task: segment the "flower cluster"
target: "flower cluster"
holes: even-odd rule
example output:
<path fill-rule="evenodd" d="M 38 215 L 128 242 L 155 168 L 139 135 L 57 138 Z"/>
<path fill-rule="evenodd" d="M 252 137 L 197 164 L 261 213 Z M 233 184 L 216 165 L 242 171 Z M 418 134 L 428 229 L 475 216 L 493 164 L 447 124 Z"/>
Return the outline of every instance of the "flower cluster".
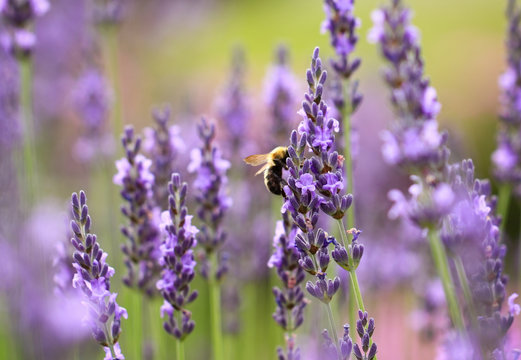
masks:
<path fill-rule="evenodd" d="M 106 80 L 100 70 L 96 66 L 85 70 L 81 75 L 74 90 L 74 103 L 76 110 L 83 124 L 84 129 L 82 136 L 78 138 L 74 151 L 77 158 L 82 161 L 89 162 L 99 158 L 100 155 L 106 158 L 112 154 L 114 149 L 114 143 L 113 138 L 107 128 L 109 114 L 112 103 L 112 94 Z"/>
<path fill-rule="evenodd" d="M 500 115 L 502 122 L 497 142 L 498 146 L 492 155 L 492 160 L 495 170 L 495 175 L 500 181 L 512 184 L 516 195 L 521 195 L 521 167 L 520 163 L 521 151 L 521 142 L 519 134 L 521 130 L 521 22 L 521 11 L 514 1 L 510 1 L 510 6 L 507 12 L 508 20 L 507 47 L 507 61 L 508 65 L 507 70 L 503 73 L 499 79 L 499 85 L 502 92 L 501 97 L 502 109 Z"/>
<path fill-rule="evenodd" d="M 276 322 L 286 331 L 292 331 L 299 327 L 303 321 L 303 313 L 306 303 L 301 285 L 305 277 L 304 271 L 299 265 L 299 254 L 295 245 L 295 239 L 299 231 L 296 225 L 290 221 L 288 214 L 283 214 L 283 220 L 277 222 L 273 245 L 274 251 L 269 260 L 268 267 L 276 269 L 277 273 L 283 284 L 283 290 L 276 287 L 273 290 L 276 300 L 277 308 L 273 316 Z"/>
<path fill-rule="evenodd" d="M 273 132 L 276 139 L 287 141 L 287 135 L 293 127 L 294 111 L 294 106 L 296 102 L 296 80 L 288 64 L 288 49 L 284 46 L 279 46 L 276 53 L 276 63 L 270 67 L 266 75 L 264 88 L 266 101 L 273 123 Z"/>
<path fill-rule="evenodd" d="M 230 162 L 222 158 L 221 152 L 213 143 L 215 136 L 215 126 L 204 119 L 198 126 L 198 134 L 203 143 L 202 147 L 193 149 L 191 153 L 191 161 L 187 168 L 190 173 L 195 172 L 197 176 L 194 182 L 194 186 L 197 191 L 196 197 L 196 201 L 198 205 L 197 211 L 197 215 L 203 223 L 197 237 L 197 241 L 203 248 L 206 254 L 202 268 L 202 273 L 204 277 L 210 276 L 210 272 L 208 258 L 213 254 L 219 255 L 219 251 L 226 239 L 226 235 L 221 225 L 225 214 L 231 205 L 231 200 L 226 193 L 226 185 L 228 181 L 226 173 L 230 166 Z M 217 267 L 211 271 L 220 280 L 227 270 L 226 262 L 221 260 Z"/>
<path fill-rule="evenodd" d="M 91 328 L 94 339 L 105 348 L 106 360 L 117 360 L 124 359 L 118 341 L 121 331 L 121 318 L 128 318 L 127 311 L 116 303 L 117 293 L 110 293 L 110 279 L 114 274 L 114 269 L 108 266 L 106 259 L 108 254 L 101 249 L 95 234 L 90 233 L 91 221 L 88 211 L 85 192 L 81 191 L 78 197 L 78 193 L 72 193 L 72 213 L 71 228 L 73 235 L 71 242 L 75 249 L 73 256 L 75 273 L 72 282 L 74 288 L 80 289 L 86 300 L 85 305 L 89 310 L 89 315 L 85 322 Z"/>
<path fill-rule="evenodd" d="M 273 239 L 273 253 L 268 262 L 268 267 L 275 268 L 278 276 L 282 283 L 282 289 L 274 286 L 273 291 L 277 306 L 276 310 L 273 315 L 276 322 L 286 331 L 292 332 L 302 324 L 303 320 L 303 311 L 306 305 L 306 301 L 302 287 L 305 276 L 303 269 L 299 265 L 299 253 L 295 245 L 295 238 L 299 230 L 297 226 L 291 222 L 287 213 L 284 213 L 282 221 L 277 222 L 275 235 Z M 288 359 L 293 346 L 287 340 Z M 281 348 L 278 352 L 282 352 Z"/>
<path fill-rule="evenodd" d="M 217 99 L 216 108 L 219 120 L 223 122 L 228 133 L 228 139 L 232 153 L 235 154 L 244 142 L 248 128 L 248 123 L 251 116 L 249 110 L 248 101 L 249 101 L 244 89 L 244 81 L 245 63 L 243 50 L 239 48 L 233 53 L 232 71 L 227 84 L 220 97 Z"/>
<path fill-rule="evenodd" d="M 325 271 L 329 262 L 328 244 L 334 243 L 336 248 L 347 252 L 344 246 L 328 236 L 323 230 L 317 227 L 320 211 L 325 213 L 334 218 L 341 221 L 352 202 L 352 194 L 341 195 L 344 186 L 342 165 L 344 159 L 332 150 L 335 139 L 334 132 L 338 130 L 338 122 L 329 116 L 328 106 L 322 99 L 323 86 L 327 76 L 326 71 L 322 67 L 318 47 L 313 54 L 311 68 L 307 72 L 307 78 L 309 89 L 305 96 L 300 113 L 304 118 L 298 128 L 300 135 L 299 139 L 296 130 L 292 132 L 288 149 L 289 158 L 287 162 L 289 172 L 287 183 L 284 187 L 285 201 L 282 210 L 290 213 L 295 223 L 303 233 L 297 236 L 296 245 L 302 253 L 301 265 L 309 274 L 316 275 Z M 311 158 L 304 157 L 306 147 L 313 153 Z M 318 269 L 313 260 L 314 256 L 318 257 Z"/>
<path fill-rule="evenodd" d="M 368 313 L 366 312 L 358 311 L 359 318 L 356 323 L 356 327 L 357 333 L 360 338 L 361 342 L 361 347 L 357 344 L 354 345 L 353 350 L 353 354 L 357 360 L 371 360 L 375 358 L 377 351 L 377 347 L 376 343 L 372 342 L 372 336 L 374 332 L 375 327 L 375 323 L 373 318 L 368 318 Z"/>
<path fill-rule="evenodd" d="M 192 249 L 197 245 L 195 236 L 199 230 L 191 224 L 192 216 L 187 214 L 186 202 L 187 184 L 181 182 L 180 174 L 174 173 L 168 185 L 169 197 L 168 196 L 169 209 L 161 214 L 161 228 L 164 239 L 160 247 L 161 255 L 159 262 L 163 268 L 160 279 L 157 283 L 157 288 L 165 299 L 161 311 L 162 318 L 167 314 L 167 319 L 164 323 L 164 328 L 168 333 L 181 340 L 193 331 L 195 324 L 191 317 L 191 313 L 184 307 L 197 298 L 198 292 L 190 290 L 190 284 L 195 276 L 195 261 Z M 175 311 L 180 313 L 180 323 L 176 320 Z"/>
<path fill-rule="evenodd" d="M 416 28 L 410 24 L 410 12 L 399 0 L 392 2 L 391 6 L 375 10 L 372 14 L 374 25 L 369 34 L 369 41 L 379 43 L 382 55 L 389 61 L 389 66 L 386 70 L 384 78 L 391 89 L 391 100 L 397 119 L 390 129 L 382 134 L 384 144 L 382 150 L 384 158 L 389 164 L 415 168 L 434 167 L 442 166 L 447 156 L 446 151 L 443 146 L 446 141 L 446 135 L 439 132 L 436 117 L 441 108 L 440 104 L 437 100 L 436 90 L 429 85 L 429 81 L 425 78 L 418 40 L 419 36 Z"/>
<path fill-rule="evenodd" d="M 358 57 L 350 62 L 349 57 L 354 50 L 358 41 L 358 37 L 355 32 L 361 23 L 360 19 L 356 18 L 353 13 L 354 7 L 354 0 L 324 0 L 324 9 L 326 14 L 326 18 L 322 25 L 322 32 L 329 32 L 331 45 L 334 49 L 340 60 L 332 60 L 331 63 L 334 70 L 341 78 L 349 79 L 354 72 L 360 65 L 361 61 Z"/>
<path fill-rule="evenodd" d="M 344 332 L 342 338 L 338 340 L 338 345 L 334 343 L 329 334 L 327 330 L 322 331 L 322 335 L 324 340 L 323 345 L 325 353 L 325 359 L 330 360 L 335 360 L 339 359 L 344 360 L 349 360 L 352 353 L 353 347 L 353 343 L 349 333 L 350 327 L 346 323 L 344 326 Z"/>
<path fill-rule="evenodd" d="M 513 300 L 518 294 L 513 294 L 509 299 L 509 311 L 507 315 L 502 315 L 501 311 L 506 298 L 507 277 L 503 273 L 503 261 L 506 254 L 506 246 L 500 240 L 499 220 L 494 213 L 494 202 L 491 198 L 491 189 L 488 181 L 474 179 L 474 166 L 471 160 L 465 160 L 460 164 L 454 164 L 449 166 L 448 176 L 455 194 L 455 199 L 452 210 L 444 220 L 441 235 L 442 239 L 452 255 L 462 259 L 467 274 L 469 278 L 469 283 L 477 324 L 475 331 L 477 337 L 475 347 L 488 354 L 497 351 L 503 351 L 504 338 L 513 321 L 513 317 L 516 313 Z"/>
<path fill-rule="evenodd" d="M 44 15 L 50 9 L 50 4 L 48 0 L 4 0 L 0 2 L 0 12 L 6 25 L 7 35 L 2 40 L 3 46 L 19 57 L 24 57 L 30 54 L 36 42 L 36 38 L 30 27 L 36 17 Z"/>
<path fill-rule="evenodd" d="M 135 137 L 133 128 L 129 126 L 123 131 L 122 142 L 126 156 L 116 162 L 117 173 L 113 178 L 114 183 L 122 187 L 120 194 L 126 203 L 121 208 L 122 214 L 128 219 L 128 223 L 120 229 L 122 233 L 129 241 L 121 247 L 126 257 L 125 262 L 128 272 L 124 279 L 124 283 L 130 287 L 137 287 L 151 297 L 154 293 L 154 284 L 160 270 L 157 261 L 159 254 L 159 235 L 157 210 L 154 206 L 152 190 L 154 179 L 151 169 L 152 161 L 140 154 L 141 142 L 141 137 Z"/>
<path fill-rule="evenodd" d="M 409 188 L 410 198 L 393 189 L 388 195 L 394 204 L 389 213 L 389 217 L 410 220 L 421 228 L 428 228 L 432 254 L 443 283 L 452 320 L 456 327 L 465 327 L 458 319 L 456 298 L 451 292 L 449 262 L 443 259 L 447 254 L 453 263 L 459 279 L 459 291 L 463 293 L 465 300 L 465 309 L 470 321 L 468 332 L 473 334 L 472 343 L 474 354 L 484 354 L 487 358 L 498 352 L 503 353 L 505 335 L 513 321 L 513 304 L 507 316 L 501 315 L 501 308 L 506 296 L 505 291 L 507 278 L 503 275 L 503 260 L 507 250 L 500 240 L 499 220 L 494 213 L 496 201 L 492 196 L 489 181 L 474 179 L 474 165 L 470 159 L 453 165 L 448 162 L 449 151 L 444 146 L 447 137 L 438 132 L 435 118 L 440 108 L 435 91 L 424 78 L 417 32 L 410 24 L 410 11 L 402 5 L 400 0 L 392 0 L 392 6 L 373 12 L 374 27 L 369 37 L 381 43 L 382 54 L 391 64 L 384 77 L 392 92 L 392 100 L 398 120 L 392 130 L 384 134 L 384 157 L 392 164 L 409 167 L 414 184 Z M 439 233 L 443 244 L 440 248 L 436 247 L 436 240 L 432 241 L 432 233 Z"/>
<path fill-rule="evenodd" d="M 162 110 L 158 109 L 153 112 L 153 116 L 156 127 L 148 127 L 143 130 L 144 135 L 143 148 L 152 161 L 151 171 L 154 176 L 153 191 L 155 202 L 162 209 L 167 207 L 169 194 L 167 185 L 170 179 L 174 166 L 174 162 L 179 151 L 184 150 L 184 143 L 180 136 L 180 130 L 178 126 L 174 125 L 169 125 L 170 115 L 170 109 L 166 108 Z"/>

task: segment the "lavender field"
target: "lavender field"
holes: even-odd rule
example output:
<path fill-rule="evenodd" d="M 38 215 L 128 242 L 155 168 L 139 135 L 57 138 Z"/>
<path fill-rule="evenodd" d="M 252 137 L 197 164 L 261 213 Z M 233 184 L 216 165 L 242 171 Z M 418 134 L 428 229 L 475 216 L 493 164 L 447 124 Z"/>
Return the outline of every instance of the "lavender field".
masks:
<path fill-rule="evenodd" d="M 281 360 L 416 359 L 457 360 L 521 360 L 521 150 L 521 1 L 319 0 L 0 0 L 0 359 L 99 360 L 277 359 Z"/>

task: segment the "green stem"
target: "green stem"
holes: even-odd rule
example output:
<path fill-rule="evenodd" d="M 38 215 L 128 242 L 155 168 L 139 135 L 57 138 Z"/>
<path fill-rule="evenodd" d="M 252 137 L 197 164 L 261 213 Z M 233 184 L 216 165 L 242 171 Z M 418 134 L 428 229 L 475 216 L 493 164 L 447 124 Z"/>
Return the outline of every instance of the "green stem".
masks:
<path fill-rule="evenodd" d="M 184 344 L 182 340 L 177 340 L 176 343 L 176 360 L 184 360 L 185 358 Z"/>
<path fill-rule="evenodd" d="M 221 313 L 221 292 L 220 285 L 216 277 L 217 267 L 217 254 L 213 253 L 211 256 L 211 262 L 213 273 L 209 274 L 210 307 L 211 326 L 211 330 L 214 360 L 223 360 L 223 341 L 222 336 Z"/>
<path fill-rule="evenodd" d="M 476 313 L 471 291 L 469 284 L 468 279 L 461 257 L 457 255 L 453 257 L 455 265 L 458 278 L 463 290 L 463 292 L 469 311 L 473 328 L 477 330 L 478 323 L 477 325 L 477 320 Z"/>
<path fill-rule="evenodd" d="M 508 212 L 512 188 L 509 184 L 502 184 L 499 190 L 498 200 L 497 207 L 497 212 L 501 217 L 500 229 L 503 234 L 506 225 Z"/>
<path fill-rule="evenodd" d="M 141 307 L 141 315 L 142 331 L 143 335 L 142 340 L 142 356 L 141 358 L 145 360 L 150 359 L 150 356 L 147 355 L 150 348 L 153 354 L 155 351 L 153 341 L 150 335 L 151 331 L 149 311 L 149 299 L 145 294 L 141 294 L 142 298 Z M 154 357 L 152 354 L 152 358 Z"/>
<path fill-rule="evenodd" d="M 343 108 L 345 109 L 342 112 L 342 116 L 344 135 L 344 164 L 345 174 L 347 182 L 347 193 L 353 194 L 353 168 L 351 150 L 351 128 L 350 109 Z M 355 227 L 355 202 L 353 202 L 350 209 L 347 213 L 347 225 L 349 229 Z M 348 92 L 348 82 L 344 86 L 344 94 L 347 89 Z M 344 97 L 347 102 L 346 96 Z"/>
<path fill-rule="evenodd" d="M 113 92 L 113 109 L 111 113 L 111 123 L 113 132 L 116 140 L 119 140 L 120 135 L 123 130 L 122 118 L 121 95 L 119 83 L 120 78 L 119 69 L 118 46 L 118 26 L 108 26 L 103 28 L 101 33 L 103 39 L 105 63 L 107 67 L 107 73 Z"/>
<path fill-rule="evenodd" d="M 360 310 L 364 312 L 366 311 L 359 285 L 358 279 L 355 270 L 350 270 L 352 271 L 349 271 L 351 282 L 351 287 L 355 296 L 357 305 Z"/>
<path fill-rule="evenodd" d="M 428 238 L 432 256 L 437 272 L 441 279 L 447 303 L 449 308 L 449 312 L 453 325 L 462 332 L 464 331 L 464 324 L 460 308 L 459 307 L 455 293 L 455 289 L 452 277 L 450 273 L 449 264 L 444 247 L 439 238 L 436 230 L 431 228 L 428 232 Z"/>
<path fill-rule="evenodd" d="M 34 144 L 34 129 L 32 101 L 32 63 L 30 58 L 24 58 L 19 61 L 20 85 L 20 110 L 23 129 L 23 160 L 24 194 L 23 198 L 24 202 L 24 210 L 27 210 L 33 203 L 35 198 L 37 181 L 36 177 L 35 162 L 36 164 Z"/>
<path fill-rule="evenodd" d="M 338 348 L 339 344 L 339 339 L 337 333 L 331 308 L 330 303 L 328 303 L 324 305 L 326 305 L 329 323 L 330 324 L 331 332 L 333 336 L 335 347 L 336 348 L 340 359 L 340 352 Z"/>

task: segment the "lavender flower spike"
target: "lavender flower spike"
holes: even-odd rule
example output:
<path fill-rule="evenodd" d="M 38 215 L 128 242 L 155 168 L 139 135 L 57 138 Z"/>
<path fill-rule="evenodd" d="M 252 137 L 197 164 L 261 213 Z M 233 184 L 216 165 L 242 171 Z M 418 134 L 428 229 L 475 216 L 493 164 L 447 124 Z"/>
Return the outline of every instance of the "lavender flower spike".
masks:
<path fill-rule="evenodd" d="M 324 9 L 326 14 L 326 18 L 322 25 L 322 32 L 329 32 L 331 45 L 340 59 L 330 61 L 335 72 L 342 78 L 346 79 L 350 78 L 352 74 L 359 66 L 361 61 L 357 58 L 350 62 L 348 57 L 354 50 L 358 41 L 358 37 L 355 33 L 356 28 L 360 27 L 361 21 L 353 15 L 354 4 L 354 0 L 324 0 Z"/>
<path fill-rule="evenodd" d="M 8 49 L 18 57 L 25 57 L 31 54 L 33 48 L 36 43 L 36 38 L 30 27 L 36 17 L 44 15 L 50 9 L 50 3 L 46 0 L 4 0 L 0 2 L 0 12 L 6 25 L 8 36 L 2 39 L 2 46 Z"/>
<path fill-rule="evenodd" d="M 273 290 L 277 307 L 273 315 L 274 320 L 278 323 L 281 328 L 290 333 L 297 329 L 303 322 L 303 311 L 307 303 L 302 288 L 302 283 L 305 278 L 305 274 L 301 266 L 299 266 L 299 253 L 295 245 L 295 238 L 299 230 L 297 226 L 290 221 L 289 214 L 283 213 L 283 220 L 277 222 L 275 235 L 273 239 L 273 245 L 274 251 L 268 263 L 268 267 L 275 268 L 278 276 L 283 284 L 282 288 L 274 287 Z M 291 358 L 289 354 L 295 352 L 294 343 L 291 337 L 287 339 L 287 349 L 288 359 Z M 281 358 L 282 349 L 279 349 L 279 358 Z"/>
<path fill-rule="evenodd" d="M 184 149 L 184 143 L 180 136 L 180 130 L 178 126 L 169 124 L 170 120 L 170 108 L 166 107 L 163 109 L 154 109 L 153 116 L 155 123 L 155 127 L 148 127 L 143 130 L 144 138 L 143 145 L 145 152 L 149 155 L 152 160 L 152 165 L 151 170 L 154 176 L 155 180 L 153 184 L 153 192 L 156 205 L 163 209 L 168 207 L 168 199 L 169 195 L 168 188 L 168 183 L 172 174 L 176 157 L 179 152 Z"/>
<path fill-rule="evenodd" d="M 375 323 L 373 318 L 368 319 L 368 313 L 366 312 L 358 311 L 359 318 L 356 324 L 356 330 L 358 334 L 361 341 L 361 346 L 355 342 L 353 349 L 353 354 L 357 360 L 371 360 L 375 358 L 377 351 L 377 345 L 372 341 L 372 337 L 375 329 Z"/>
<path fill-rule="evenodd" d="M 127 126 L 122 137 L 122 142 L 125 152 L 125 157 L 115 162 L 118 173 L 114 175 L 113 182 L 122 187 L 121 195 L 126 204 L 121 207 L 122 214 L 128 219 L 128 223 L 121 228 L 121 232 L 129 241 L 121 248 L 126 257 L 125 262 L 128 272 L 123 280 L 126 286 L 138 288 L 151 297 L 154 293 L 154 284 L 160 272 L 160 268 L 158 264 L 159 252 L 159 233 L 157 208 L 154 207 L 152 188 L 154 181 L 154 176 L 151 172 L 151 161 L 140 154 L 141 138 L 134 136 L 134 131 L 131 126 Z"/>
<path fill-rule="evenodd" d="M 190 282 L 194 279 L 196 263 L 194 259 L 193 250 L 197 243 L 195 236 L 199 230 L 191 224 L 192 216 L 187 214 L 187 209 L 185 204 L 187 189 L 187 183 L 181 183 L 180 174 L 174 173 L 168 185 L 169 195 L 169 210 L 161 213 L 161 229 L 163 233 L 164 240 L 160 248 L 161 252 L 160 264 L 163 268 L 160 279 L 157 283 L 157 288 L 165 299 L 161 311 L 162 318 L 167 316 L 164 326 L 165 330 L 176 338 L 182 340 L 193 331 L 195 324 L 191 317 L 191 313 L 184 307 L 197 298 L 197 291 L 190 290 Z M 180 323 L 176 319 L 175 312 L 180 312 Z"/>
<path fill-rule="evenodd" d="M 294 115 L 294 110 L 296 103 L 296 80 L 288 64 L 288 49 L 284 46 L 278 46 L 276 53 L 276 63 L 270 67 L 266 75 L 264 88 L 265 92 L 265 98 L 273 123 L 274 133 L 277 140 L 282 140 L 287 141 L 287 135 L 293 127 Z"/>
<path fill-rule="evenodd" d="M 517 6 L 515 1 L 510 1 L 510 6 L 507 12 L 508 20 L 507 47 L 507 70 L 503 73 L 499 79 L 499 85 L 501 89 L 501 104 L 502 106 L 500 115 L 501 125 L 497 140 L 498 146 L 492 155 L 492 161 L 494 165 L 495 176 L 501 182 L 511 184 L 516 196 L 521 196 L 521 142 L 519 138 L 519 133 L 521 130 L 521 53 L 519 50 L 521 47 L 521 9 Z"/>
<path fill-rule="evenodd" d="M 203 143 L 202 147 L 193 149 L 191 153 L 191 161 L 188 167 L 188 172 L 196 172 L 197 177 L 194 182 L 194 186 L 197 191 L 196 197 L 196 201 L 198 205 L 197 215 L 204 224 L 201 228 L 197 238 L 198 242 L 203 248 L 205 252 L 202 273 L 204 277 L 210 276 L 210 271 L 219 281 L 228 270 L 223 258 L 219 259 L 215 269 L 210 269 L 209 258 L 212 254 L 218 254 L 222 246 L 226 239 L 226 234 L 222 228 L 222 223 L 225 213 L 231 205 L 231 198 L 226 195 L 226 185 L 228 181 L 226 173 L 230 166 L 230 162 L 222 158 L 221 152 L 213 143 L 215 136 L 215 126 L 209 123 L 203 118 L 201 124 L 198 125 L 198 134 Z"/>
<path fill-rule="evenodd" d="M 375 10 L 372 15 L 374 26 L 369 34 L 369 41 L 379 43 L 382 55 L 389 61 L 389 65 L 385 72 L 385 80 L 391 89 L 391 102 L 394 108 L 397 120 L 391 129 L 381 134 L 384 142 L 382 150 L 385 161 L 392 165 L 399 165 L 406 168 L 421 169 L 427 167 L 441 168 L 449 155 L 444 145 L 448 136 L 439 132 L 436 117 L 441 108 L 440 104 L 437 100 L 436 90 L 429 85 L 429 81 L 424 75 L 424 71 L 418 39 L 418 30 L 410 24 L 411 13 L 400 1 L 396 0 L 390 6 Z"/>
<path fill-rule="evenodd" d="M 97 67 L 91 67 L 83 71 L 83 72 L 78 80 L 73 93 L 74 103 L 77 113 L 83 124 L 83 131 L 74 148 L 74 154 L 80 161 L 88 163 L 97 160 L 101 157 L 108 158 L 113 154 L 115 145 L 112 134 L 108 131 L 108 120 L 112 103 L 113 94 L 102 73 Z"/>
<path fill-rule="evenodd" d="M 344 360 L 349 360 L 352 353 L 353 347 L 353 343 L 349 333 L 350 328 L 348 324 L 344 324 L 344 332 L 342 337 L 339 341 L 338 347 L 334 344 L 332 339 L 331 339 L 327 330 L 325 330 L 321 333 L 324 339 L 324 345 L 325 355 L 327 360 L 335 360 L 339 359 Z"/>
<path fill-rule="evenodd" d="M 89 232 L 92 222 L 88 212 L 85 193 L 81 190 L 79 197 L 77 193 L 72 193 L 72 213 L 71 228 L 73 235 L 71 242 L 75 249 L 73 256 L 73 265 L 75 272 L 72 282 L 74 288 L 80 289 L 86 300 L 84 304 L 89 308 L 89 316 L 84 321 L 91 329 L 94 338 L 104 349 L 106 353 L 105 360 L 119 360 L 124 359 L 118 341 L 121 331 L 121 318 L 128 318 L 127 310 L 119 306 L 116 301 L 117 293 L 110 293 L 110 279 L 114 274 L 114 269 L 108 266 L 106 259 L 108 254 L 100 248 L 96 235 Z"/>

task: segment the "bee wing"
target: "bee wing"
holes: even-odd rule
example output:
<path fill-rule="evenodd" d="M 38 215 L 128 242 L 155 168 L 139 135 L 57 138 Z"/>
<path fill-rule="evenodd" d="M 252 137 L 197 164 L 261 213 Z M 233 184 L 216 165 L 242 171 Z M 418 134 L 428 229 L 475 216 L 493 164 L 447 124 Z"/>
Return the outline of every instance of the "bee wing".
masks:
<path fill-rule="evenodd" d="M 269 166 L 269 164 L 267 163 L 265 164 L 257 171 L 255 175 L 258 175 L 264 172 Z"/>
<path fill-rule="evenodd" d="M 258 166 L 267 163 L 269 158 L 268 159 L 269 154 L 270 153 L 266 154 L 262 154 L 252 155 L 245 158 L 244 161 L 248 164 L 254 166 Z"/>

